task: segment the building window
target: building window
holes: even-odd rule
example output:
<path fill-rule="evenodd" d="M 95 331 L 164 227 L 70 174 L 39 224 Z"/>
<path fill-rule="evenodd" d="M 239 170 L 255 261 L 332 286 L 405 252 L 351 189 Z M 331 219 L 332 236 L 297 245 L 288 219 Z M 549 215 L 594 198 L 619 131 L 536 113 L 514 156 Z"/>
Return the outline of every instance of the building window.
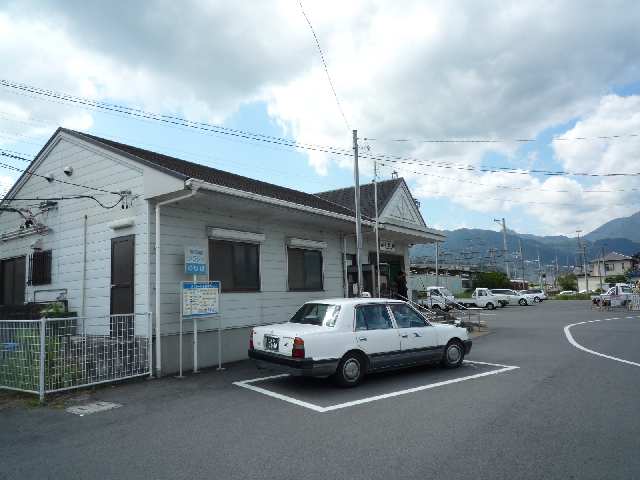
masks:
<path fill-rule="evenodd" d="M 605 264 L 605 271 L 610 271 L 614 270 L 613 265 L 606 263 Z"/>
<path fill-rule="evenodd" d="M 26 258 L 23 256 L 0 261 L 0 304 L 5 305 L 24 305 L 25 295 Z"/>
<path fill-rule="evenodd" d="M 294 248 L 288 247 L 288 286 L 290 291 L 319 291 L 323 290 L 323 280 L 322 269 L 323 265 L 322 252 L 318 250 L 313 250 Z"/>
<path fill-rule="evenodd" d="M 51 283 L 52 250 L 48 250 L 46 251 L 35 251 L 29 258 L 29 284 L 34 285 L 45 285 Z"/>
<path fill-rule="evenodd" d="M 259 267 L 259 244 L 247 243 L 217 240 L 209 240 L 210 279 L 221 281 L 223 292 L 256 292 L 260 290 Z"/>

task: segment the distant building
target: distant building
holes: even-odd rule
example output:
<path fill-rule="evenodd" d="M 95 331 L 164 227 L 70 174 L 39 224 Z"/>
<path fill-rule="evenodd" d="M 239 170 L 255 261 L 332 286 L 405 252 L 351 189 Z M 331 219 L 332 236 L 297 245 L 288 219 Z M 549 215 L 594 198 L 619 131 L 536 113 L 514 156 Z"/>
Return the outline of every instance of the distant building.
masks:
<path fill-rule="evenodd" d="M 591 275 L 598 277 L 601 276 L 605 277 L 611 275 L 622 275 L 626 272 L 631 269 L 633 265 L 633 258 L 616 252 L 611 252 L 602 257 L 589 261 L 591 268 Z"/>

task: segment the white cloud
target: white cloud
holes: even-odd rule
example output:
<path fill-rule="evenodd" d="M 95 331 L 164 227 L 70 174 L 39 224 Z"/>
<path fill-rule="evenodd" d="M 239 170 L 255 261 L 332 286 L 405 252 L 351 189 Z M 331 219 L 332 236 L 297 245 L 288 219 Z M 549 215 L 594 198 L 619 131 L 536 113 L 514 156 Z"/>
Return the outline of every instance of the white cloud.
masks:
<path fill-rule="evenodd" d="M 640 130 L 637 97 L 601 96 L 612 86 L 636 81 L 640 73 L 639 3 L 630 1 L 615 6 L 577 1 L 507 3 L 489 0 L 483 2 L 362 0 L 347 2 L 302 2 L 320 38 L 334 83 L 349 122 L 364 137 L 379 139 L 370 143 L 372 151 L 411 156 L 435 161 L 478 165 L 487 153 L 503 154 L 513 167 L 530 168 L 540 161 L 535 151 L 522 158 L 515 154 L 518 144 L 490 145 L 450 145 L 384 141 L 393 138 L 525 138 L 578 117 L 582 119 L 566 136 Z M 8 3 L 0 13 L 0 58 L 12 68 L 7 78 L 82 96 L 184 115 L 191 119 L 222 122 L 244 104 L 258 100 L 267 101 L 269 114 L 300 142 L 350 147 L 351 135 L 338 112 L 311 35 L 295 1 L 252 2 L 98 2 L 68 1 L 64 5 L 35 0 Z M 630 201 L 630 194 L 587 194 L 575 178 L 538 178 L 527 175 L 482 173 L 427 167 L 426 172 L 451 179 L 418 176 L 410 171 L 417 168 L 397 164 L 395 168 L 416 181 L 416 194 L 421 198 L 445 197 L 464 208 L 475 212 L 514 211 L 514 204 L 499 198 L 551 203 L 538 218 L 546 230 L 569 229 L 579 222 L 597 225 L 611 212 L 628 214 L 633 208 L 609 206 Z M 0 129 L 23 135 L 36 135 L 62 124 L 85 130 L 93 125 L 92 113 L 0 92 Z M 555 142 L 553 147 L 558 161 L 567 169 L 619 170 L 620 162 L 639 150 L 633 142 L 615 144 Z M 326 174 L 332 165 L 350 168 L 351 158 L 310 152 L 309 162 L 319 174 Z M 628 181 L 616 178 L 600 181 L 590 188 L 627 188 Z M 1 112 L 8 112 L 14 120 L 4 121 Z M 503 189 L 500 184 L 525 190 Z M 364 159 L 363 171 L 371 168 Z M 542 190 L 568 190 L 563 193 Z"/>
<path fill-rule="evenodd" d="M 2 198 L 9 190 L 15 181 L 15 179 L 11 177 L 2 175 L 0 175 L 0 198 Z"/>

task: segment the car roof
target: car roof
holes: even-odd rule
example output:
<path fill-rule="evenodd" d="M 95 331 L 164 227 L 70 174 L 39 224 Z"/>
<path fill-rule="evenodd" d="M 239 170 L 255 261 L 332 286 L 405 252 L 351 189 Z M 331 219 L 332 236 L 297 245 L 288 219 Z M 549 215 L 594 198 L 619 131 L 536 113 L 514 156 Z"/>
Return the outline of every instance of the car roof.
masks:
<path fill-rule="evenodd" d="M 376 298 L 358 297 L 356 298 L 337 298 L 319 299 L 310 301 L 305 303 L 318 303 L 323 304 L 346 305 L 370 304 L 373 303 L 405 303 L 404 301 L 395 299 L 383 298 Z"/>

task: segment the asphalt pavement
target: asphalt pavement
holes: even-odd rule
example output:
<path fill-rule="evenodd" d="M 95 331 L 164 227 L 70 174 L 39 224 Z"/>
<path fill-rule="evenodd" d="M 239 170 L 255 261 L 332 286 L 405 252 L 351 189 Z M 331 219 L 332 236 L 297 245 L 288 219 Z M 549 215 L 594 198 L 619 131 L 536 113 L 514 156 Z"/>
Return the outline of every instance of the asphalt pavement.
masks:
<path fill-rule="evenodd" d="M 31 408 L 21 405 L 0 410 L 0 478 L 23 479 L 65 478 L 244 479 L 422 479 L 426 478 L 519 479 L 640 479 L 640 318 L 625 318 L 632 313 L 592 311 L 587 301 L 547 301 L 540 305 L 499 309 L 487 317 L 491 333 L 476 340 L 464 368 L 453 371 L 427 367 L 374 376 L 357 389 L 339 390 L 326 380 L 279 378 L 250 383 L 260 390 L 250 390 L 234 383 L 267 376 L 247 361 L 229 365 L 225 372 L 208 371 L 182 379 L 144 380 L 96 390 L 87 400 L 116 401 L 122 407 L 81 417 L 54 406 Z M 583 351 L 568 341 L 563 327 L 575 323 L 615 317 L 619 319 L 574 325 L 570 331 L 576 343 L 589 350 L 632 362 L 625 363 Z M 304 403 L 321 406 L 319 411 L 306 407 Z M 331 405 L 342 405 L 335 410 L 321 411 Z"/>

